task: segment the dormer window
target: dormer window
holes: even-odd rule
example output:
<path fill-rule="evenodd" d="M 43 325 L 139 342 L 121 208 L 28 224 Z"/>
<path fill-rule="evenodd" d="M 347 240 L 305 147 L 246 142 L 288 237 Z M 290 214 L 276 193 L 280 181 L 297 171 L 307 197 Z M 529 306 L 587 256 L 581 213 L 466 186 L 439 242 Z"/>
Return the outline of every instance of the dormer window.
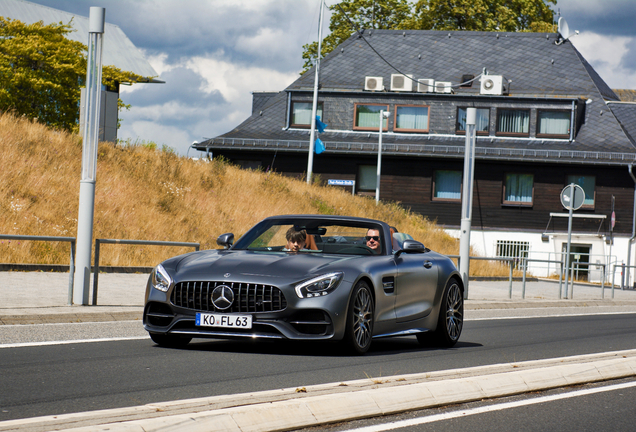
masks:
<path fill-rule="evenodd" d="M 403 105 L 396 105 L 395 110 L 394 131 L 405 132 L 429 132 L 429 106 Z"/>
<path fill-rule="evenodd" d="M 389 111 L 388 105 L 364 104 L 355 104 L 354 109 L 354 130 L 361 130 L 378 131 L 380 119 L 379 115 L 380 111 Z M 383 127 L 384 132 L 388 130 L 388 120 L 385 117 Z"/>
<path fill-rule="evenodd" d="M 313 102 L 296 102 L 292 101 L 290 127 L 295 128 L 311 128 L 311 117 L 313 106 Z M 321 118 L 324 121 L 322 116 L 323 112 L 323 103 L 318 101 L 317 108 L 317 116 Z"/>
<path fill-rule="evenodd" d="M 497 135 L 518 136 L 529 136 L 530 110 L 528 109 L 498 109 L 497 114 L 498 114 L 497 123 Z"/>
<path fill-rule="evenodd" d="M 537 137 L 569 138 L 570 134 L 570 128 L 571 112 L 566 110 L 539 110 L 537 116 Z"/>
<path fill-rule="evenodd" d="M 476 133 L 479 135 L 488 135 L 489 131 L 489 125 L 490 121 L 489 117 L 490 109 L 488 108 L 476 108 Z M 466 124 L 467 108 L 458 108 L 457 117 L 456 134 L 465 134 L 466 130 Z"/>

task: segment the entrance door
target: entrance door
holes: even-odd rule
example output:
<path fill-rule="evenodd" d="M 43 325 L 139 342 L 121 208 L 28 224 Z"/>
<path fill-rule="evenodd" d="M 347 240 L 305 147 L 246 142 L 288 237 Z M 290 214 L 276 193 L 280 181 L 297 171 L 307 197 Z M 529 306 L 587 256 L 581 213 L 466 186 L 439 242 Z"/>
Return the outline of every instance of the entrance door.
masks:
<path fill-rule="evenodd" d="M 577 244 L 571 244 L 570 253 L 570 267 L 573 272 L 573 279 L 581 281 L 588 281 L 590 256 L 591 245 Z M 562 250 L 565 254 L 567 251 L 567 243 L 563 243 Z"/>

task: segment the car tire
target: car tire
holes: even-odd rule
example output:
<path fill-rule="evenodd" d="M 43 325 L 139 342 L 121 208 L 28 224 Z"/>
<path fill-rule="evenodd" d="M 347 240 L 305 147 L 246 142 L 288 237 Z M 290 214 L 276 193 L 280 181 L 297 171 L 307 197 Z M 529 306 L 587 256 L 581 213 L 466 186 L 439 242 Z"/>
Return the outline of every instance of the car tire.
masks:
<path fill-rule="evenodd" d="M 423 345 L 435 345 L 448 348 L 453 347 L 459 339 L 463 327 L 464 309 L 463 293 L 458 282 L 455 278 L 451 278 L 448 282 L 444 291 L 440 308 L 436 331 L 416 334 L 418 341 Z"/>
<path fill-rule="evenodd" d="M 371 289 L 366 282 L 360 281 L 355 287 L 353 291 L 348 309 L 346 328 L 344 342 L 350 350 L 355 354 L 363 354 L 368 351 L 372 341 L 374 318 L 374 302 Z"/>
<path fill-rule="evenodd" d="M 191 337 L 183 337 L 172 335 L 166 334 L 150 333 L 149 335 L 153 342 L 162 347 L 177 348 L 185 347 L 192 339 Z"/>

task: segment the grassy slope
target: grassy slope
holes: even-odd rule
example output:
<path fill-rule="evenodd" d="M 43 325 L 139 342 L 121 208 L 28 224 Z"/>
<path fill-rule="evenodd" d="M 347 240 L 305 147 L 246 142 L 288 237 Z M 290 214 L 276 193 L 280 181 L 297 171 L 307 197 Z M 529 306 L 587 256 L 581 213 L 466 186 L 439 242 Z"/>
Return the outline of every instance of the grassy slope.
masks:
<path fill-rule="evenodd" d="M 434 250 L 448 254 L 457 254 L 458 242 L 422 216 L 413 214 L 392 203 L 376 206 L 374 200 L 351 195 L 338 188 L 315 186 L 277 174 L 243 170 L 221 161 L 199 162 L 142 146 L 122 148 L 103 143 L 99 145 L 94 220 L 94 238 L 112 238 L 200 242 L 202 249 L 216 248 L 216 239 L 221 233 L 232 232 L 238 237 L 259 220 L 275 214 L 333 214 L 368 217 L 383 220 L 412 236 Z M 0 117 L 0 234 L 76 236 L 81 158 L 81 144 L 77 136 L 50 130 L 39 124 L 3 113 Z M 69 243 L 0 240 L 0 263 L 35 263 L 68 264 Z M 193 249 L 165 247 L 106 245 L 101 250 L 100 263 L 104 265 L 152 266 L 166 258 Z M 506 270 L 494 268 L 483 262 L 474 262 L 470 273 L 485 274 L 506 274 Z"/>

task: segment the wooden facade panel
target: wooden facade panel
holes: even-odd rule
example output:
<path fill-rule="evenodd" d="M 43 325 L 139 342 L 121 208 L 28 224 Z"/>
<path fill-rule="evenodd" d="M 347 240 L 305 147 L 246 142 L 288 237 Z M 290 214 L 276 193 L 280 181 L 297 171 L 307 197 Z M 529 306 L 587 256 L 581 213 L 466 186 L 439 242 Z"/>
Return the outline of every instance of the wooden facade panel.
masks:
<path fill-rule="evenodd" d="M 560 201 L 560 195 L 567 182 L 567 175 L 587 175 L 596 177 L 595 200 L 595 209 L 580 209 L 576 214 L 607 215 L 605 224 L 597 219 L 577 219 L 574 226 L 575 231 L 609 234 L 609 220 L 611 212 L 611 196 L 615 197 L 616 224 L 614 232 L 625 235 L 632 232 L 632 214 L 634 203 L 634 184 L 626 168 L 548 164 L 528 164 L 484 161 L 478 160 L 476 165 L 473 201 L 472 226 L 481 229 L 503 229 L 542 232 L 547 229 L 560 231 L 567 230 L 567 218 L 550 218 L 550 213 L 567 213 Z M 380 198 L 387 201 L 398 201 L 405 207 L 449 227 L 460 227 L 461 202 L 435 201 L 431 199 L 434 172 L 438 169 L 463 171 L 463 159 L 401 158 L 387 157 L 383 160 Z M 346 179 L 357 179 L 359 165 L 375 165 L 377 159 L 371 156 L 342 156 L 322 154 L 314 159 L 314 173 L 319 175 L 325 181 L 331 178 Z M 534 193 L 532 206 L 509 206 L 503 204 L 503 189 L 506 173 L 529 173 L 534 175 Z M 278 152 L 273 168 L 278 172 L 300 178 L 306 174 L 307 154 L 295 154 Z M 273 160 L 273 153 L 216 151 L 231 160 L 260 160 L 263 167 L 269 166 Z"/>

